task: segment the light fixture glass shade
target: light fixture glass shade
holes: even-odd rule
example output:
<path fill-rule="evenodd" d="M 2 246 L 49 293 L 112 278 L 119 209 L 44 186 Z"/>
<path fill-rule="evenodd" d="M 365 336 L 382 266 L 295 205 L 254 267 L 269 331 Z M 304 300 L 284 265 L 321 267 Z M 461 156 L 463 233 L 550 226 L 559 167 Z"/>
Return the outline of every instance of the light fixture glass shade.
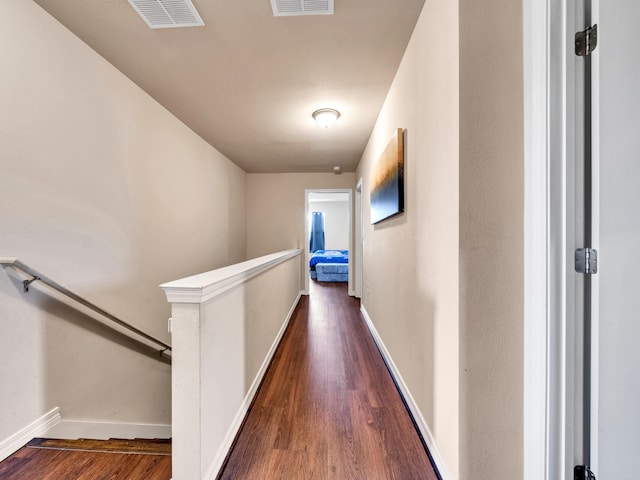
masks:
<path fill-rule="evenodd" d="M 335 123 L 340 116 L 340 114 L 337 110 L 333 109 L 325 108 L 327 109 L 320 109 L 313 112 L 312 116 L 316 121 L 318 125 L 324 128 L 328 128 L 335 124 Z"/>

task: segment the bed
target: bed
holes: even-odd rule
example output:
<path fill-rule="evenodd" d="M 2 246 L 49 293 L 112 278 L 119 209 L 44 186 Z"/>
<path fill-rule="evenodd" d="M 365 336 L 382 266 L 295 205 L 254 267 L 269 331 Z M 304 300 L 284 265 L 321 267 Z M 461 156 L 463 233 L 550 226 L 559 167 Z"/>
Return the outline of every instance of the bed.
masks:
<path fill-rule="evenodd" d="M 348 282 L 348 250 L 318 250 L 311 255 L 309 267 L 311 278 L 318 281 L 329 282 Z"/>

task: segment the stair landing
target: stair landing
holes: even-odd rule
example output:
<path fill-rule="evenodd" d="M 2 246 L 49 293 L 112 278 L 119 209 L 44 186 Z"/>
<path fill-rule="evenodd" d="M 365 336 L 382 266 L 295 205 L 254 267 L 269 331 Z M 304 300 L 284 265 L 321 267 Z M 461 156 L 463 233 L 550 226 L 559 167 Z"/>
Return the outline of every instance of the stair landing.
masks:
<path fill-rule="evenodd" d="M 98 440 L 84 439 L 70 440 L 35 438 L 0 464 L 0 480 L 93 480 L 98 479 L 171 480 L 171 439 L 120 439 Z"/>

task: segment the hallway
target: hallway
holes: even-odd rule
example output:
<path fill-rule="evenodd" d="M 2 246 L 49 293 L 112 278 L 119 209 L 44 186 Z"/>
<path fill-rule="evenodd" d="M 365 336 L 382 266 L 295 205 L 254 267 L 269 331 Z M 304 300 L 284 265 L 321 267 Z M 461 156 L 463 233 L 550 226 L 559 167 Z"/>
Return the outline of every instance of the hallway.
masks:
<path fill-rule="evenodd" d="M 430 461 L 391 377 L 359 312 L 359 300 L 347 296 L 347 284 L 311 282 L 311 295 L 302 297 L 279 347 L 219 478 L 225 480 L 262 479 L 267 480 L 356 479 L 377 480 L 438 479 Z"/>

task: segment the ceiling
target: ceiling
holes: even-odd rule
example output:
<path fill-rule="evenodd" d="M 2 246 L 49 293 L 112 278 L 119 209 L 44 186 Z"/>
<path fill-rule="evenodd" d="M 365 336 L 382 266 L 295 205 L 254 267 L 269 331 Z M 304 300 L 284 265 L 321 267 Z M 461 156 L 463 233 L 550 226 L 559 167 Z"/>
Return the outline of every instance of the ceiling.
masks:
<path fill-rule="evenodd" d="M 330 172 L 336 164 L 344 171 L 354 171 L 361 156 L 425 0 L 335 0 L 335 14 L 295 17 L 274 17 L 269 0 L 192 0 L 206 26 L 187 28 L 150 29 L 126 0 L 34 0 L 42 7 L 207 141 L 247 172 Z M 324 107 L 339 109 L 341 117 L 332 128 L 322 129 L 314 123 L 310 113 Z"/>

